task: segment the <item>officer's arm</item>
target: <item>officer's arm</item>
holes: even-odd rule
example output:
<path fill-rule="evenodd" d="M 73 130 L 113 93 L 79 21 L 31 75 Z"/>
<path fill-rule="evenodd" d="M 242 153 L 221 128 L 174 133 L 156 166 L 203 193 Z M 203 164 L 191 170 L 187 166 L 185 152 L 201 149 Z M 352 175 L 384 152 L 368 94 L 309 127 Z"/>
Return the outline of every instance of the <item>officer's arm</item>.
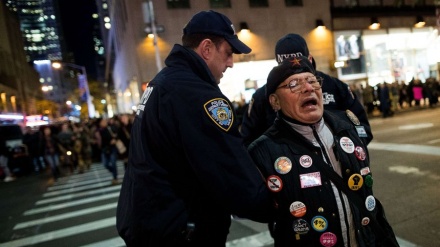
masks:
<path fill-rule="evenodd" d="M 195 110 L 186 112 L 187 118 L 179 120 L 185 152 L 196 175 L 202 184 L 201 184 L 219 204 L 221 204 L 233 214 L 243 218 L 247 218 L 261 222 L 266 222 L 271 219 L 271 210 L 272 206 L 269 192 L 265 185 L 265 181 L 250 157 L 246 149 L 242 143 L 242 138 L 238 130 L 238 125 L 229 102 L 223 98 L 215 98 L 207 100 Z"/>

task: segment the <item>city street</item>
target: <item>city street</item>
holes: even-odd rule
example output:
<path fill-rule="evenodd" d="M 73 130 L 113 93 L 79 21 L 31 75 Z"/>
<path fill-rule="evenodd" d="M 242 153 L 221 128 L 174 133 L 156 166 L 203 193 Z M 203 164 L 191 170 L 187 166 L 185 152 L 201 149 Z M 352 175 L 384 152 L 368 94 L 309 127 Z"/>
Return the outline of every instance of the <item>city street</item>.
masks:
<path fill-rule="evenodd" d="M 49 169 L 44 173 L 27 175 L 9 183 L 0 182 L 0 247 L 27 246 L 101 246 L 105 247 L 124 246 L 123 240 L 118 237 L 115 227 L 115 215 L 120 185 L 111 186 L 111 174 L 96 162 L 86 173 L 64 176 L 55 183 L 51 178 Z M 384 205 L 389 222 L 393 227 L 402 247 L 427 247 L 440 246 L 440 230 L 438 223 L 440 216 L 440 190 L 437 186 L 440 182 L 440 107 L 433 109 L 412 110 L 396 114 L 389 118 L 373 117 L 370 121 L 374 137 L 369 146 L 372 173 L 374 178 L 374 194 Z M 244 220 L 234 220 L 230 232 L 227 247 L 266 247 L 273 246 L 273 241 L 268 233 L 266 225 Z M 124 169 L 122 163 L 118 161 L 119 179 L 123 179 Z"/>

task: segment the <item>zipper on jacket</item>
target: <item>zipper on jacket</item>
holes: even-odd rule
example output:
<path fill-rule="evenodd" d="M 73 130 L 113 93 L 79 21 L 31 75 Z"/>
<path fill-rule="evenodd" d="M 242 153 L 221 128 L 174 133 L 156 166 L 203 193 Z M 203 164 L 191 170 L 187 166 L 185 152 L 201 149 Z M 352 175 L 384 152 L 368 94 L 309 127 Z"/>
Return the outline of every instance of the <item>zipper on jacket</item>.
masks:
<path fill-rule="evenodd" d="M 350 240 L 350 231 L 349 226 L 350 228 L 349 219 L 346 217 L 348 216 L 347 209 L 345 205 L 344 198 L 341 191 L 338 190 L 339 196 L 344 214 L 344 221 L 346 228 L 345 236 L 347 240 L 347 245 L 349 246 L 351 245 Z M 327 153 L 327 150 L 321 140 L 316 130 L 316 126 L 315 125 L 311 125 L 313 135 L 315 138 L 317 142 L 320 147 L 321 151 L 325 158 L 324 162 L 325 162 L 334 170 L 333 165 L 332 167 L 331 161 Z M 335 145 L 333 145 L 334 149 Z M 331 181 L 330 179 L 330 183 L 332 183 Z M 332 187 L 335 185 L 331 185 Z"/>

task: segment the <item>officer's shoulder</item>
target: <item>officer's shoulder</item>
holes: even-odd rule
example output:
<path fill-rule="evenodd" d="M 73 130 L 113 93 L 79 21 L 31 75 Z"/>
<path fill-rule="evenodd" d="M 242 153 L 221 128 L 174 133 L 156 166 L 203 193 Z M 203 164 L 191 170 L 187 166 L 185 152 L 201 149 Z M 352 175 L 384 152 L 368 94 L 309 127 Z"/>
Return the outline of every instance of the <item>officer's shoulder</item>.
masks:
<path fill-rule="evenodd" d="M 263 86 L 259 88 L 254 92 L 253 97 L 254 98 L 259 98 L 257 99 L 265 98 L 266 96 L 266 85 L 263 85 Z"/>
<path fill-rule="evenodd" d="M 316 74 L 319 76 L 324 78 L 324 80 L 330 80 L 335 83 L 347 85 L 346 83 L 337 78 L 327 74 L 321 71 L 316 71 Z"/>
<path fill-rule="evenodd" d="M 354 121 L 357 121 L 351 117 L 350 118 L 351 114 L 350 115 L 349 110 L 343 111 L 345 110 L 332 109 L 328 109 L 330 110 L 325 110 L 326 115 L 331 119 L 332 119 L 340 123 L 344 122 L 346 124 L 351 125 L 355 125 Z"/>

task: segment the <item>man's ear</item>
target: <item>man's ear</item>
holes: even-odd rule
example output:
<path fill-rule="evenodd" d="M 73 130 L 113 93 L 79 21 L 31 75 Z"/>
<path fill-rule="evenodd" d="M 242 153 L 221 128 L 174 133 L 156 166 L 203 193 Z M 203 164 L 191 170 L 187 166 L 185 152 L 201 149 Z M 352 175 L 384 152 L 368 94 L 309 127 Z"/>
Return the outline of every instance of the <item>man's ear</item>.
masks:
<path fill-rule="evenodd" d="M 197 49 L 198 52 L 201 57 L 205 60 L 209 60 L 209 57 L 210 59 L 212 52 L 213 47 L 214 49 L 214 43 L 209 39 L 205 39 L 201 41 Z"/>
<path fill-rule="evenodd" d="M 280 106 L 279 99 L 277 95 L 275 94 L 271 94 L 269 97 L 269 102 L 272 108 L 275 112 L 279 111 L 281 107 Z"/>

